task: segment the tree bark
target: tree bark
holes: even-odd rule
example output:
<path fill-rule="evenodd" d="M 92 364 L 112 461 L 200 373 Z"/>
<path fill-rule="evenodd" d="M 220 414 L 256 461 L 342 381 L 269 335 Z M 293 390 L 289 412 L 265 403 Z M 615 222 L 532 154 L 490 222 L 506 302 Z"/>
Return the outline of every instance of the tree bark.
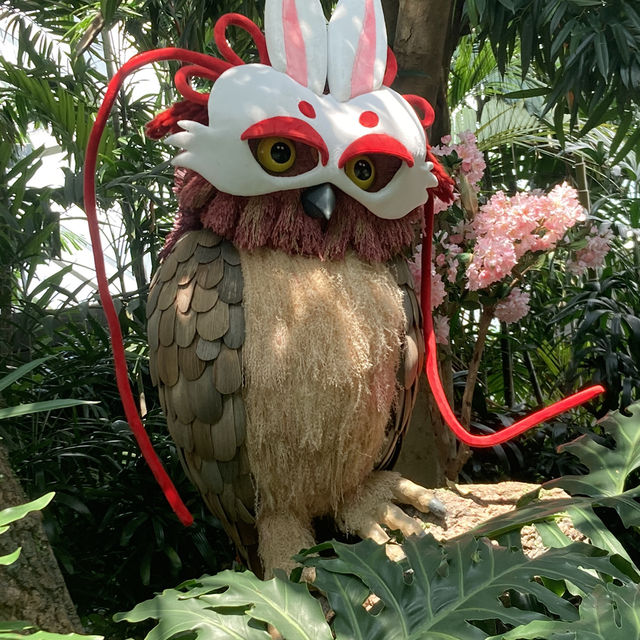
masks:
<path fill-rule="evenodd" d="M 425 97 L 435 109 L 435 121 L 429 133 L 430 140 L 435 144 L 439 143 L 441 137 L 450 132 L 450 116 L 447 101 L 447 84 L 451 58 L 459 37 L 459 18 L 456 11 L 458 3 L 454 0 L 400 0 L 394 38 L 394 51 L 398 61 L 399 73 L 393 88 L 402 94 L 416 94 Z"/>
<path fill-rule="evenodd" d="M 9 567 L 0 567 L 0 621 L 26 621 L 42 629 L 58 633 L 83 632 L 82 626 L 43 528 L 41 513 L 32 513 L 10 526 L 9 530 L 0 536 L 0 555 L 10 554 L 18 547 L 23 547 L 19 559 Z M 6 451 L 0 444 L 0 510 L 29 502 L 9 465 Z"/>
<path fill-rule="evenodd" d="M 429 139 L 435 144 L 450 131 L 450 115 L 447 103 L 447 84 L 451 58 L 460 34 L 460 12 L 462 3 L 454 0 L 386 0 L 384 6 L 387 18 L 392 17 L 394 27 L 391 39 L 398 62 L 399 72 L 393 88 L 402 94 L 416 94 L 425 97 L 435 109 L 435 121 L 429 133 Z M 408 433 L 395 468 L 408 478 L 426 487 L 445 486 L 447 478 L 455 481 L 459 468 L 458 442 L 443 420 L 424 376 Z M 447 348 L 441 348 L 441 369 L 444 387 L 451 403 L 453 392 L 453 372 Z"/>

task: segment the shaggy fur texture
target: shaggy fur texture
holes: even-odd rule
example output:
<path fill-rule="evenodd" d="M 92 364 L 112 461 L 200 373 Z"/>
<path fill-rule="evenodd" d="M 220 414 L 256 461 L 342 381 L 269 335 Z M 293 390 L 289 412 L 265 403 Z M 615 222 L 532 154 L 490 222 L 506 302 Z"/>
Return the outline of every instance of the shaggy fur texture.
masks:
<path fill-rule="evenodd" d="M 396 374 L 405 322 L 400 290 L 386 265 L 365 263 L 350 252 L 338 263 L 265 250 L 241 253 L 245 290 L 246 341 L 243 356 L 245 376 L 244 397 L 248 415 L 247 436 L 248 453 L 257 488 L 261 552 L 266 566 L 282 566 L 295 551 L 287 539 L 273 539 L 272 529 L 260 527 L 260 522 L 273 522 L 275 514 L 287 513 L 298 523 L 294 530 L 309 530 L 311 518 L 324 514 L 337 515 L 343 504 L 355 496 L 363 480 L 370 474 L 384 441 L 384 436 L 396 390 Z"/>
<path fill-rule="evenodd" d="M 218 191 L 199 175 L 191 171 L 179 170 L 176 174 L 175 190 L 179 200 L 179 210 L 174 229 L 168 237 L 162 256 L 167 254 L 177 239 L 186 231 L 203 227 L 208 228 L 232 242 L 236 247 L 248 250 L 264 247 L 283 251 L 291 254 L 317 257 L 326 260 L 342 260 L 350 249 L 365 260 L 373 262 L 386 262 L 409 247 L 416 241 L 423 219 L 423 207 L 417 208 L 400 220 L 384 220 L 373 215 L 363 206 L 341 192 L 336 193 L 336 208 L 329 223 L 304 215 L 300 201 L 300 190 L 285 191 L 251 198 L 233 196 Z"/>
<path fill-rule="evenodd" d="M 394 500 L 394 490 L 397 486 L 401 478 L 400 474 L 392 472 L 378 472 L 369 476 L 346 501 L 339 514 L 339 526 L 347 533 L 357 533 L 364 530 L 372 518 L 376 519 L 380 508 Z"/>

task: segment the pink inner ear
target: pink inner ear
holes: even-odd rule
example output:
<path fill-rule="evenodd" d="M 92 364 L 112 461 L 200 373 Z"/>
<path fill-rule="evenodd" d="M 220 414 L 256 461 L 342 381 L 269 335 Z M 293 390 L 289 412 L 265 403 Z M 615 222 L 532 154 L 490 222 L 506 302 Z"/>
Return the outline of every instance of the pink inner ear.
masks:
<path fill-rule="evenodd" d="M 366 0 L 365 11 L 363 22 L 363 29 L 360 38 L 352 72 L 351 87 L 351 96 L 353 97 L 367 93 L 373 89 L 374 81 L 374 66 L 376 58 L 376 33 L 375 12 L 373 4 L 373 0 Z"/>
<path fill-rule="evenodd" d="M 308 82 L 307 57 L 305 45 L 299 21 L 296 5 L 296 0 L 284 0 L 282 8 L 283 31 L 285 38 L 285 52 L 287 63 L 287 75 L 294 79 L 303 86 L 307 86 Z"/>

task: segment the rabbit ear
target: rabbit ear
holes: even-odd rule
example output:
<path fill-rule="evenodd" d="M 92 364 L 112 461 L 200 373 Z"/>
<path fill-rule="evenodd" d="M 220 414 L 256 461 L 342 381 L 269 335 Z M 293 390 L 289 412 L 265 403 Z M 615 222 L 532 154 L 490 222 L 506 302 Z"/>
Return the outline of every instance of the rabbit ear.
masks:
<path fill-rule="evenodd" d="M 338 101 L 345 101 L 353 97 L 379 89 L 383 83 L 387 60 L 387 38 L 383 12 L 380 0 L 340 0 L 333 14 L 329 24 L 328 44 L 329 48 L 328 75 L 330 92 Z"/>
<path fill-rule="evenodd" d="M 327 23 L 319 0 L 266 0 L 264 17 L 267 48 L 272 66 L 277 70 L 285 73 L 300 84 L 310 89 L 319 95 L 323 94 L 325 88 L 327 64 Z"/>

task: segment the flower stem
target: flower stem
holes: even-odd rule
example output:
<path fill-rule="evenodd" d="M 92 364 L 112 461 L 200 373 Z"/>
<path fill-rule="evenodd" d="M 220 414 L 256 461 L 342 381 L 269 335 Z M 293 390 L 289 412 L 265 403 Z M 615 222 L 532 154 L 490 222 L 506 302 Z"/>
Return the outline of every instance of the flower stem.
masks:
<path fill-rule="evenodd" d="M 469 427 L 471 419 L 471 415 L 473 395 L 481 362 L 487 335 L 490 324 L 494 316 L 495 305 L 483 306 L 478 325 L 478 334 L 474 348 L 472 358 L 469 364 L 465 388 L 463 394 L 461 414 L 461 424 L 465 427 Z"/>

